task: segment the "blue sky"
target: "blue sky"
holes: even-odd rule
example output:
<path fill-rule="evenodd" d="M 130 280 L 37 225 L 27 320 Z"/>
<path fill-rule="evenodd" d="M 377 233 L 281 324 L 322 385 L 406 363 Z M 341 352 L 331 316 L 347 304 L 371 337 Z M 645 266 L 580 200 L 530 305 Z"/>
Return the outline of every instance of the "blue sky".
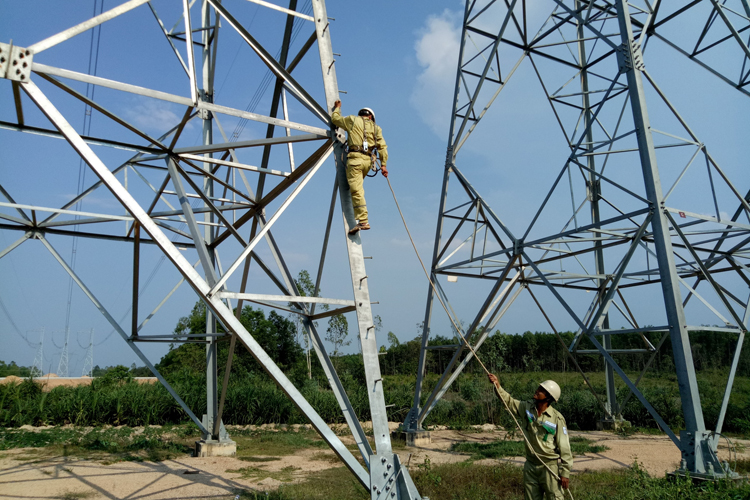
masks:
<path fill-rule="evenodd" d="M 429 261 L 432 250 L 454 84 L 463 3 L 455 0 L 422 2 L 404 8 L 404 2 L 384 1 L 373 5 L 340 1 L 327 1 L 333 49 L 337 55 L 336 70 L 345 115 L 366 106 L 374 109 L 389 147 L 391 181 L 422 257 Z M 566 146 L 530 65 L 523 65 L 499 98 L 460 156 L 461 169 L 511 228 L 524 229 L 567 155 Z M 38 241 L 29 241 L 0 261 L 0 295 L 11 318 L 0 311 L 1 360 L 31 365 L 40 329 L 45 328 L 45 367 L 57 368 L 68 305 L 68 277 Z M 747 188 L 747 118 L 750 114 L 748 99 L 737 95 L 728 86 L 654 40 L 646 55 L 647 66 L 687 121 L 742 190 Z M 372 230 L 363 235 L 371 298 L 379 303 L 372 310 L 383 318 L 382 345 L 391 330 L 403 341 L 414 338 L 424 314 L 427 283 L 409 242 L 384 178 L 378 177 L 365 181 Z M 181 72 L 146 5 L 102 26 L 98 75 L 182 95 Z M 16 146 L 0 160 L 0 183 L 29 196 L 16 201 L 55 207 L 76 193 L 79 159 L 63 141 L 38 142 L 14 131 L 0 130 L 0 144 Z M 293 274 L 303 269 L 315 272 L 331 187 L 332 160 L 292 205 L 293 213 L 274 231 Z M 27 46 L 90 17 L 93 0 L 68 2 L 63 10 L 56 1 L 6 1 L 0 3 L 0 41 Z M 79 239 L 76 268 L 124 327 L 130 323 L 126 304 L 130 299 L 130 253 L 114 244 Z M 76 286 L 71 301 L 70 373 L 80 374 L 89 330 L 95 331 L 95 363 L 101 366 L 133 363 L 136 357 Z M 216 76 L 217 101 L 244 109 L 257 90 L 265 73 L 251 64 L 252 56 L 239 38 L 225 28 L 220 41 L 225 58 L 219 60 Z M 183 108 L 97 87 L 97 95 L 115 112 L 154 135 L 179 120 Z M 179 275 L 155 248 L 145 250 L 141 284 L 154 274 L 144 294 L 142 316 L 176 284 Z M 337 213 L 322 289 L 324 297 L 346 297 L 351 293 L 340 219 Z M 91 39 L 88 32 L 42 54 L 35 61 L 86 73 Z M 148 324 L 149 334 L 169 334 L 180 316 L 188 314 L 196 298 L 184 285 Z M 273 54 L 280 45 L 264 14 L 251 2 L 228 4 L 229 8 Z M 497 326 L 508 333 L 548 329 L 543 318 L 526 312 L 530 304 L 523 303 Z M 466 287 L 452 299 L 461 319 L 469 322 L 487 285 L 462 283 Z M 315 58 L 297 72 L 320 100 L 320 71 Z M 14 121 L 10 82 L 0 80 L 0 120 Z M 81 210 L 118 212 L 112 199 L 104 195 L 88 198 Z M 83 122 L 82 107 L 60 97 L 59 104 L 79 132 Z M 114 134 L 112 126 L 95 113 L 92 118 L 92 135 Z M 175 2 L 152 2 L 164 19 L 174 19 Z M 49 239 L 66 259 L 72 254 L 70 238 Z M 97 149 L 111 167 L 131 154 Z M 28 100 L 24 101 L 29 123 L 48 126 Z M 185 145 L 200 143 L 200 128 L 192 123 L 185 132 Z M 434 333 L 450 334 L 445 315 L 436 311 Z M 21 233 L 0 230 L 0 249 L 18 239 Z M 167 350 L 165 344 L 143 348 L 154 362 Z M 265 128 L 249 124 L 239 139 L 257 138 Z M 237 120 L 227 117 L 221 122 L 228 135 L 236 128 Z M 267 113 L 270 91 L 261 97 L 257 112 Z M 560 229 L 555 221 L 540 228 L 550 232 Z M 574 328 L 572 322 L 560 321 L 558 329 Z M 655 310 L 653 324 L 658 324 L 659 312 Z M 105 11 L 116 2 L 105 1 Z"/>

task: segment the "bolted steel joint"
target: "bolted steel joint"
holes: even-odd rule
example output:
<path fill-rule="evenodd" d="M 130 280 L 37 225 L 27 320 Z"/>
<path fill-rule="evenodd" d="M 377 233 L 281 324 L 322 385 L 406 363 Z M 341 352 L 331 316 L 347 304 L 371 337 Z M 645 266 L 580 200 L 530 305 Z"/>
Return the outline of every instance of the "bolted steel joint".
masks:
<path fill-rule="evenodd" d="M 6 78 L 13 81 L 26 82 L 30 80 L 31 69 L 33 58 L 33 52 L 26 48 L 13 46 L 12 44 L 8 44 L 0 43 L 0 77 Z"/>
<path fill-rule="evenodd" d="M 619 69 L 620 73 L 624 73 L 634 68 L 639 71 L 643 71 L 645 67 L 643 60 L 643 56 L 640 44 L 634 40 L 632 40 L 630 45 L 624 43 L 617 48 L 617 54 Z"/>
<path fill-rule="evenodd" d="M 210 120 L 214 117 L 213 116 L 211 111 L 206 109 L 200 108 L 199 111 L 198 115 L 200 119 L 206 120 Z"/>

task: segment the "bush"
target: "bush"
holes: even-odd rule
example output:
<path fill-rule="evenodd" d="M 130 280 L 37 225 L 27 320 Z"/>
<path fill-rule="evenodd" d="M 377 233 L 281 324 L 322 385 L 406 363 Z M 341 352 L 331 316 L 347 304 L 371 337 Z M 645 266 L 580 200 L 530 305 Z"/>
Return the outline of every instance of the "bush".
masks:
<path fill-rule="evenodd" d="M 21 383 L 0 385 L 0 425 L 10 427 L 25 425 L 59 425 L 72 424 L 89 426 L 112 425 L 157 425 L 187 423 L 191 420 L 161 384 L 138 384 L 122 373 L 112 370 L 113 375 L 96 380 L 91 386 L 58 387 L 46 394 L 32 379 Z M 247 372 L 230 378 L 223 419 L 227 425 L 308 423 L 306 419 L 291 401 L 267 375 Z M 493 422 L 514 433 L 514 422 L 484 376 L 467 374 L 445 394 L 428 415 L 423 425 L 445 425 L 457 428 Z M 515 397 L 524 400 L 529 399 L 540 379 L 551 378 L 561 380 L 562 398 L 554 406 L 564 415 L 570 429 L 593 430 L 605 412 L 575 374 L 540 374 L 531 377 L 523 374 L 503 374 L 503 387 Z M 676 385 L 670 381 L 656 377 L 642 381 L 643 393 L 671 428 L 677 431 L 683 424 L 680 397 Z M 206 412 L 205 375 L 185 368 L 171 372 L 168 381 L 198 418 Z M 411 408 L 414 396 L 415 378 L 398 375 L 383 378 L 388 416 L 391 421 L 403 421 Z M 305 379 L 299 385 L 301 394 L 327 423 L 341 423 L 345 421 L 338 402 L 325 381 Z M 750 383 L 743 378 L 737 381 L 728 406 L 723 432 L 750 435 Z M 361 383 L 357 374 L 346 372 L 341 376 L 355 414 L 360 421 L 370 420 L 369 399 L 365 384 Z M 657 428 L 654 419 L 634 396 L 623 410 L 623 417 L 636 427 Z M 703 400 L 707 426 L 714 426 L 718 411 L 706 405 L 719 406 L 716 394 L 710 394 Z M 426 376 L 422 399 L 423 405 L 438 377 Z M 618 390 L 618 400 L 622 401 L 627 393 L 627 388 Z M 605 392 L 597 386 L 600 395 Z"/>

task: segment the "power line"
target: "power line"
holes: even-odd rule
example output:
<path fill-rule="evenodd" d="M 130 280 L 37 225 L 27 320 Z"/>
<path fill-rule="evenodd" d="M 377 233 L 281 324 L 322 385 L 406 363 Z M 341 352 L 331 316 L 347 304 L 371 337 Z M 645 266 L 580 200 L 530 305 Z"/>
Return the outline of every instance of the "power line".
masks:
<path fill-rule="evenodd" d="M 12 271 L 18 286 L 14 289 L 21 293 L 23 299 L 23 303 L 26 304 L 32 303 L 28 299 L 23 287 L 22 282 L 19 277 L 17 271 L 15 264 L 14 258 L 12 253 L 6 255 L 6 259 L 8 259 L 11 264 Z M 32 317 L 39 327 L 43 327 L 34 313 L 28 316 Z M 3 240 L 2 245 L 6 246 L 2 234 L 0 234 L 0 240 Z M 6 314 L 10 319 L 10 317 L 6 309 Z"/>
<path fill-rule="evenodd" d="M 19 329 L 15 322 L 11 316 L 4 303 L 0 295 L 0 307 L 10 322 L 16 334 L 22 338 L 32 349 L 36 347 L 29 341 L 27 337 L 22 334 Z"/>
<path fill-rule="evenodd" d="M 100 44 L 101 24 L 95 27 L 91 32 L 91 36 L 88 69 L 88 74 L 92 75 L 96 75 L 98 66 L 98 57 Z M 87 167 L 82 157 L 79 160 L 79 170 L 77 188 L 77 197 L 84 190 Z M 69 331 L 70 323 L 70 315 L 72 306 L 73 286 L 73 278 L 70 276 L 68 286 L 68 295 L 65 325 L 66 331 Z M 89 104 L 85 104 L 82 131 L 83 135 L 90 135 L 92 115 L 92 110 Z M 78 242 L 78 237 L 74 236 L 71 249 L 70 268 L 75 270 Z M 86 96 L 93 101 L 95 92 L 95 85 L 87 83 L 86 88 Z M 75 204 L 75 210 L 80 211 L 82 207 L 82 199 Z M 93 17 L 97 16 L 97 0 L 94 0 Z M 101 0 L 99 7 L 99 14 L 103 13 L 103 8 L 104 0 Z M 76 224 L 73 229 L 75 233 L 79 230 Z M 67 353 L 67 348 L 63 356 L 64 358 Z M 77 214 L 74 219 L 80 219 Z"/>
<path fill-rule="evenodd" d="M 269 68 L 265 74 L 249 103 L 245 110 L 248 112 L 254 112 L 255 108 L 259 105 L 261 99 L 273 79 L 272 73 Z M 236 142 L 243 131 L 249 120 L 243 117 L 238 123 L 230 138 L 230 142 Z M 295 18 L 293 27 L 293 31 L 290 44 L 294 42 L 304 23 L 298 22 Z M 303 14 L 310 14 L 312 11 L 312 4 L 308 2 L 305 6 Z M 276 59 L 281 55 L 281 47 L 277 52 Z"/>

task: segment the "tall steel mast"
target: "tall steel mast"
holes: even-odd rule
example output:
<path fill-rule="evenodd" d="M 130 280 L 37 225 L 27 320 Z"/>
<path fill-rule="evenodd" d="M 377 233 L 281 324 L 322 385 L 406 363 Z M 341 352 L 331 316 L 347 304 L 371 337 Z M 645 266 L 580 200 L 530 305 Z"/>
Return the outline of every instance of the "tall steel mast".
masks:
<path fill-rule="evenodd" d="M 435 332 L 435 291 L 428 290 L 414 404 L 403 425 L 409 433 L 424 432 L 423 422 L 491 333 L 520 296 L 526 299 L 525 317 L 537 316 L 552 329 L 583 376 L 577 361 L 581 355 L 601 355 L 605 360 L 606 395 L 594 394 L 607 420 L 619 422 L 623 406 L 635 395 L 682 453 L 681 471 L 713 478 L 733 475 L 717 458 L 717 445 L 748 322 L 750 192 L 734 184 L 646 68 L 644 52 L 647 43 L 660 43 L 685 56 L 736 89 L 741 99 L 748 95 L 750 51 L 742 34 L 750 25 L 748 2 L 693 2 L 685 7 L 658 2 L 558 0 L 543 3 L 519 0 L 507 2 L 467 1 L 464 18 L 431 274 L 451 321 L 442 325 L 461 325 L 459 314 L 449 299 L 451 290 L 443 285 L 446 276 L 474 283 L 483 281 L 491 287 L 465 331 L 457 332 L 458 344 L 449 365 L 422 404 L 421 399 L 430 335 Z M 500 94 L 522 65 L 530 65 L 565 139 L 561 169 L 534 163 L 536 150 L 525 151 L 526 193 L 544 196 L 537 211 L 523 214 L 516 206 L 497 212 L 470 182 L 473 164 L 458 155 Z M 668 338 L 671 342 L 686 429 L 677 436 L 638 388 L 643 373 L 633 382 L 619 366 L 617 357 L 637 353 L 649 356 L 644 372 Z M 736 336 L 737 345 L 715 430 L 706 429 L 689 336 L 696 331 Z M 519 168 L 504 164 L 503 136 L 483 138 L 501 168 Z M 642 348 L 615 349 L 612 337 L 626 333 L 640 337 Z M 705 313 L 705 307 L 720 326 L 699 326 L 695 321 Z M 621 378 L 630 394 L 618 401 L 614 374 Z M 572 343 L 566 344 L 558 329 L 571 325 L 576 331 Z M 654 304 L 661 297 L 663 318 L 655 321 Z M 665 170 L 673 183 L 666 193 L 661 189 Z M 660 110 L 656 127 L 647 102 Z M 660 342 L 651 342 L 645 333 L 660 335 Z M 686 159 L 673 151 L 690 151 Z"/>
<path fill-rule="evenodd" d="M 23 250 L 37 239 L 63 268 L 126 343 L 163 384 L 202 433 L 199 454 L 227 454 L 235 449 L 222 424 L 233 353 L 237 340 L 245 346 L 374 499 L 421 499 L 407 470 L 392 451 L 361 238 L 345 233 L 354 222 L 343 157 L 343 132 L 335 130 L 328 115 L 339 93 L 330 35 L 332 28 L 324 0 L 290 1 L 286 7 L 258 1 L 263 35 L 275 34 L 280 47 L 276 57 L 256 36 L 244 2 L 214 0 L 158 2 L 128 0 L 79 24 L 40 40 L 38 35 L 6 33 L 15 44 L 0 44 L 0 90 L 8 103 L 0 120 L 0 132 L 6 140 L 19 132 L 34 134 L 43 143 L 51 138 L 64 139 L 98 177 L 95 182 L 61 206 L 41 206 L 33 202 L 35 192 L 1 185 L 0 230 L 21 236 L 0 255 Z M 245 301 L 300 315 L 359 450 L 361 461 L 353 455 L 238 319 Z M 350 297 L 302 297 L 284 255 L 284 246 L 273 236 L 284 230 L 280 220 L 306 218 L 316 213 L 312 207 L 292 208 L 296 197 L 328 170 L 332 194 L 316 215 L 326 222 L 315 285 L 320 288 L 330 238 L 342 238 L 346 243 L 353 292 Z M 158 33 L 170 57 L 156 69 L 165 73 L 158 89 L 143 84 L 137 61 L 118 61 L 118 69 L 132 62 L 135 66 L 117 75 L 91 75 L 61 67 L 49 49 L 70 44 L 72 37 L 114 20 L 133 23 L 131 33 L 146 37 L 147 29 Z M 128 325 L 120 325 L 108 305 L 79 271 L 71 267 L 50 242 L 64 236 L 118 242 L 132 249 L 132 300 Z M 375 446 L 371 446 L 315 327 L 315 320 L 355 312 L 365 368 Z M 199 418 L 138 346 L 144 342 L 194 342 L 206 344 L 207 414 Z M 269 113 L 259 113 L 232 94 L 216 95 L 216 68 L 233 60 L 218 43 L 220 30 L 224 39 L 240 41 L 255 71 L 270 74 L 273 88 Z M 206 333 L 177 334 L 148 331 L 147 323 L 176 292 L 186 282 L 206 307 Z M 182 116 L 154 136 L 134 119 L 114 113 L 123 95 L 182 107 Z M 181 277 L 168 294 L 152 305 L 143 300 L 140 274 L 148 263 L 144 247 L 157 248 Z M 104 127 L 98 136 L 82 136 L 70 124 L 67 107 L 60 104 L 60 94 L 90 107 L 118 129 Z M 227 137 L 221 123 L 239 120 L 266 128 L 262 138 Z M 94 193 L 111 201 L 114 209 L 87 212 L 70 208 Z M 218 342 L 230 340 L 230 353 L 221 383 L 218 378 Z M 74 90 L 78 81 L 108 89 L 94 100 Z M 303 60 L 317 58 L 322 75 L 305 73 L 294 72 Z M 193 121 L 200 121 L 201 138 L 197 146 L 185 136 Z M 251 262 L 265 279 L 265 288 L 249 279 Z M 343 216 L 343 229 L 333 226 L 337 195 Z M 41 172 L 7 165 L 20 175 L 46 175 Z M 151 18 L 148 26 L 140 26 L 136 12 Z M 315 313 L 316 304 L 329 304 L 332 310 Z M 36 107 L 47 119 L 28 111 Z M 166 77 L 175 66 L 180 74 Z M 303 33 L 302 41 L 295 42 L 296 33 Z"/>

